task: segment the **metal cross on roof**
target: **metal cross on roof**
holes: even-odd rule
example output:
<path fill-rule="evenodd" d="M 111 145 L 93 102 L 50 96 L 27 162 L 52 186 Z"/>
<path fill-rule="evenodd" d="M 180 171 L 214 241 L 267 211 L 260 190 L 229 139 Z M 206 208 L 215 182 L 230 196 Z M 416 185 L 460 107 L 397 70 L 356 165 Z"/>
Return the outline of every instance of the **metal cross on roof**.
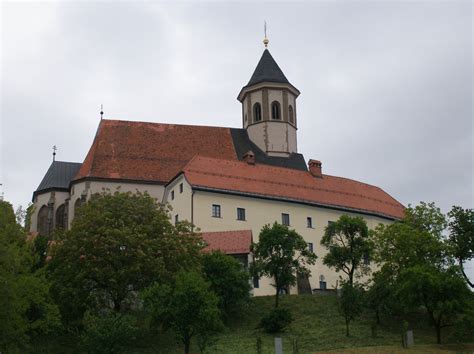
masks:
<path fill-rule="evenodd" d="M 56 146 L 57 145 L 53 145 L 52 150 L 53 148 L 53 162 L 55 161 L 56 151 L 58 150 Z"/>

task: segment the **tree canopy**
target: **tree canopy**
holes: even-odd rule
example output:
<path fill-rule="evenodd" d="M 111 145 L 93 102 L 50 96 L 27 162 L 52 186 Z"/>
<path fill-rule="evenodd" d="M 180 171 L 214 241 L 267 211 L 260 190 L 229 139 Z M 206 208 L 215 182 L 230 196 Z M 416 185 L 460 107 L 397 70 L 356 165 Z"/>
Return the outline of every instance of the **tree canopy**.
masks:
<path fill-rule="evenodd" d="M 323 259 L 323 263 L 337 272 L 341 271 L 346 274 L 350 285 L 354 284 L 354 278 L 358 273 L 363 274 L 367 273 L 370 269 L 364 260 L 369 260 L 372 253 L 372 244 L 369 238 L 368 228 L 365 220 L 360 217 L 352 217 L 347 215 L 343 215 L 335 222 L 331 223 L 326 227 L 324 235 L 321 240 L 321 244 L 327 248 L 328 252 Z"/>
<path fill-rule="evenodd" d="M 310 272 L 308 266 L 315 264 L 317 257 L 314 253 L 309 250 L 306 242 L 300 234 L 284 225 L 275 223 L 271 226 L 266 224 L 262 229 L 259 236 L 259 242 L 252 244 L 252 249 L 254 257 L 254 262 L 252 265 L 252 273 L 257 276 L 262 276 L 273 277 L 276 292 L 275 301 L 275 307 L 278 307 L 278 302 L 280 290 L 296 284 L 298 274 L 309 276 Z"/>
<path fill-rule="evenodd" d="M 69 320 L 80 320 L 85 310 L 110 306 L 118 312 L 127 300 L 133 300 L 137 292 L 156 281 L 169 282 L 178 270 L 192 268 L 199 264 L 199 258 L 202 241 L 199 236 L 193 233 L 189 224 L 181 223 L 175 226 L 170 223 L 166 210 L 160 207 L 154 199 L 147 194 L 116 193 L 105 193 L 93 196 L 89 202 L 79 208 L 69 231 L 65 232 L 52 249 L 50 262 L 48 266 L 54 286 L 53 290 L 61 306 L 64 317 Z"/>

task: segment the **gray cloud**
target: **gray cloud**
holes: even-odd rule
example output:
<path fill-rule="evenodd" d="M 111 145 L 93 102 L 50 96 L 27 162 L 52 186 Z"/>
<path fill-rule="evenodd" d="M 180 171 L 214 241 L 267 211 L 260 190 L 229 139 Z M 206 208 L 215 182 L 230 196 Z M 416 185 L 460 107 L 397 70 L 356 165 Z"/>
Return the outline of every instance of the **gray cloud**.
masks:
<path fill-rule="evenodd" d="M 321 159 L 325 173 L 353 178 L 380 186 L 404 204 L 434 200 L 445 212 L 454 204 L 473 208 L 472 48 L 471 1 L 410 1 L 398 2 L 330 1 L 324 2 L 258 3 L 249 8 L 250 3 L 144 3 L 124 2 L 2 3 L 1 157 L 0 174 L 6 198 L 16 205 L 26 205 L 50 163 L 52 144 L 59 145 L 58 159 L 82 162 L 90 145 L 99 120 L 99 107 L 103 102 L 107 118 L 239 127 L 241 110 L 236 98 L 241 87 L 247 83 L 262 52 L 262 25 L 265 18 L 268 23 L 271 52 L 291 82 L 301 90 L 298 106 L 299 128 L 299 150 L 308 158 Z"/>

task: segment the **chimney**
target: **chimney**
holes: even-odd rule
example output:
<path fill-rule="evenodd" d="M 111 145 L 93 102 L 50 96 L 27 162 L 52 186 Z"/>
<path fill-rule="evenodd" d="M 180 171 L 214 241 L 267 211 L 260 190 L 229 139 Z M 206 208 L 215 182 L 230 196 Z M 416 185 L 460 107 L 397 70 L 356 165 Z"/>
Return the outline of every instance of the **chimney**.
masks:
<path fill-rule="evenodd" d="M 254 152 L 250 150 L 243 155 L 243 160 L 245 161 L 249 164 L 254 165 L 255 163 L 255 154 L 253 153 Z"/>
<path fill-rule="evenodd" d="M 309 170 L 310 172 L 314 177 L 320 178 L 324 177 L 322 175 L 322 165 L 321 161 L 317 160 L 314 160 L 310 159 L 308 163 Z"/>

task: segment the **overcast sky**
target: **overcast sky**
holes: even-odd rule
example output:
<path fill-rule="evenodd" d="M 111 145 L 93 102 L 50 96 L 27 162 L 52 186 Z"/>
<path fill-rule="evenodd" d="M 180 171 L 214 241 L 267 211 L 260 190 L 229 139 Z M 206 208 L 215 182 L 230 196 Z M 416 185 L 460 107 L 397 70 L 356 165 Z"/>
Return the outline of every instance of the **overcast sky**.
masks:
<path fill-rule="evenodd" d="M 59 146 L 57 160 L 83 162 L 99 122 L 100 105 L 104 104 L 105 118 L 186 124 L 241 127 L 241 108 L 236 95 L 248 81 L 263 51 L 263 21 L 268 23 L 269 49 L 291 83 L 301 91 L 297 104 L 299 124 L 298 149 L 306 157 L 322 160 L 324 173 L 351 178 L 379 186 L 405 205 L 433 201 L 446 212 L 454 205 L 473 208 L 472 1 L 352 1 L 262 2 L 255 4 L 248 2 L 91 2 L 21 3 L 3 2 L 1 6 L 1 140 L 0 179 L 6 199 L 16 205 L 27 205 L 51 162 L 52 145 Z"/>

